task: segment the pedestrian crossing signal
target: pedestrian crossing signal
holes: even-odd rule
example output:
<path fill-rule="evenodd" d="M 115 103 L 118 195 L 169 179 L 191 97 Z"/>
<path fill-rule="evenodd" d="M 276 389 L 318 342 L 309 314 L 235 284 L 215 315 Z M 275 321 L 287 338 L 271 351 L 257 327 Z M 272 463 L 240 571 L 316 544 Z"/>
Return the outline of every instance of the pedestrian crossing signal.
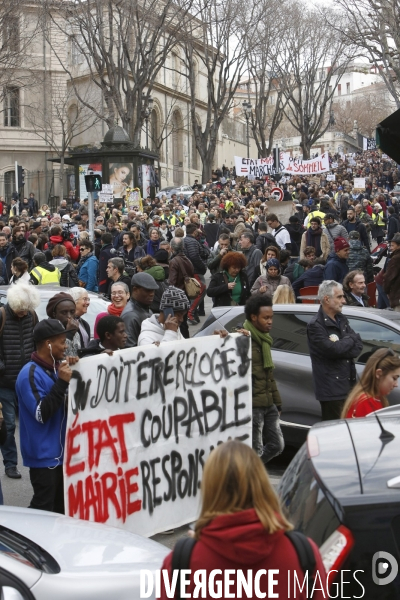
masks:
<path fill-rule="evenodd" d="M 96 174 L 91 174 L 93 175 L 85 175 L 85 179 L 86 191 L 89 192 L 98 192 L 102 190 L 102 178 L 101 176 Z"/>

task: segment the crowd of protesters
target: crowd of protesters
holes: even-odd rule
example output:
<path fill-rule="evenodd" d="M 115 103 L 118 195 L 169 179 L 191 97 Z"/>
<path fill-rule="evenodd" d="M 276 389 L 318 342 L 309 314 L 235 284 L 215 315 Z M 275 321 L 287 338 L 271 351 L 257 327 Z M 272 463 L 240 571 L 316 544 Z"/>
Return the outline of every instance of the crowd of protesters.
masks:
<path fill-rule="evenodd" d="M 20 478 L 15 437 L 16 410 L 19 405 L 21 428 L 21 450 L 25 465 L 29 467 L 33 491 L 32 507 L 62 512 L 62 439 L 65 434 L 65 395 L 75 362 L 97 354 L 153 343 L 157 345 L 190 337 L 190 329 L 205 316 L 204 297 L 209 296 L 215 306 L 245 306 L 246 319 L 242 332 L 252 339 L 253 399 L 253 447 L 265 464 L 282 451 L 284 444 L 279 424 L 281 400 L 273 375 L 271 330 L 274 304 L 300 302 L 300 289 L 318 285 L 322 309 L 332 320 L 328 328 L 318 315 L 309 326 L 313 371 L 318 371 L 322 359 L 318 350 L 313 353 L 312 344 L 320 346 L 332 327 L 348 339 L 345 354 L 360 351 L 360 338 L 349 330 L 340 309 L 344 303 L 365 307 L 370 303 L 366 285 L 375 282 L 379 293 L 379 306 L 400 310 L 400 239 L 399 204 L 395 187 L 399 174 L 396 165 L 373 151 L 349 157 L 331 156 L 333 182 L 325 176 L 280 178 L 284 202 L 291 202 L 291 215 L 285 224 L 268 208 L 276 182 L 269 177 L 251 180 L 237 178 L 225 168 L 214 172 L 211 180 L 204 185 L 194 181 L 192 196 L 176 195 L 143 199 L 143 208 L 128 209 L 121 203 L 109 206 L 95 202 L 94 239 L 89 239 L 87 200 L 62 200 L 55 213 L 45 205 L 39 207 L 33 195 L 9 206 L 0 197 L 0 276 L 8 288 L 6 306 L 0 310 L 0 398 L 7 435 L 1 446 L 7 477 Z M 326 397 L 320 399 L 324 419 L 340 415 L 349 389 L 337 391 L 336 399 L 325 379 Z M 89 292 L 97 292 L 108 300 L 107 310 L 97 316 L 93 332 L 85 318 L 90 302 Z M 48 318 L 38 323 L 39 287 L 45 285 L 57 288 L 45 307 Z M 384 267 L 375 276 L 370 252 L 379 245 L 378 260 L 386 256 Z M 365 190 L 354 190 L 354 177 L 366 177 Z M 346 411 L 353 411 L 353 404 L 346 404 Z"/>

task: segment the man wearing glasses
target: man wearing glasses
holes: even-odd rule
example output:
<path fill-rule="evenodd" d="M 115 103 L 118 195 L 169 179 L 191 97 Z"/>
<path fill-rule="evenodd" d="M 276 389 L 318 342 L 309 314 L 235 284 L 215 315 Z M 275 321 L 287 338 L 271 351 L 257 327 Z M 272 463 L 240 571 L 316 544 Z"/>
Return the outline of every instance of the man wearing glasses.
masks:
<path fill-rule="evenodd" d="M 98 269 L 98 260 L 93 252 L 93 244 L 88 239 L 81 242 L 79 249 L 80 255 L 80 259 L 77 271 L 79 280 L 79 285 L 89 291 L 98 292 L 98 281 L 97 277 Z"/>

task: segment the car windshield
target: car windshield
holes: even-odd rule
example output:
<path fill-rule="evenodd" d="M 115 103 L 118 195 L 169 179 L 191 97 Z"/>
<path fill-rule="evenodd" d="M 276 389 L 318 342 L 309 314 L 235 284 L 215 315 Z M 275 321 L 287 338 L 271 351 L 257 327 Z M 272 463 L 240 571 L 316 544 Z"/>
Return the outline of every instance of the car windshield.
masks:
<path fill-rule="evenodd" d="M 32 541 L 18 533 L 0 525 L 0 555 L 6 555 L 26 565 L 44 572 L 55 574 L 60 572 L 60 568 L 57 562 L 48 552 Z"/>

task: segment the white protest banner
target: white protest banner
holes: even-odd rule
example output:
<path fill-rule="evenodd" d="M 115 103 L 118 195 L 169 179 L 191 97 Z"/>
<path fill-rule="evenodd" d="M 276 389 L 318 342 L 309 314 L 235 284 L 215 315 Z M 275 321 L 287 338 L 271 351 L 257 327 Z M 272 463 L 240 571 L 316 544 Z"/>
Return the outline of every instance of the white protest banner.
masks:
<path fill-rule="evenodd" d="M 64 483 L 66 514 L 76 518 L 105 523 L 147 536 L 186 524 L 197 517 L 203 466 L 210 452 L 219 443 L 235 437 L 251 445 L 251 379 L 250 338 L 235 333 L 222 340 L 218 335 L 162 344 L 158 347 L 152 345 L 122 350 L 110 356 L 103 354 L 82 359 L 75 367 L 69 388 L 69 402 L 64 464 Z"/>
<path fill-rule="evenodd" d="M 113 201 L 113 186 L 110 184 L 102 184 L 102 188 L 101 193 L 100 191 L 98 195 L 99 197 L 99 202 L 112 203 Z"/>
<path fill-rule="evenodd" d="M 274 168 L 274 161 L 272 156 L 259 159 L 254 159 L 234 156 L 236 173 L 237 177 L 259 178 L 275 174 L 278 172 L 282 172 L 284 168 L 284 157 L 290 155 L 282 152 L 280 154 L 280 167 L 278 171 Z"/>
<path fill-rule="evenodd" d="M 337 169 L 339 165 L 338 164 L 337 162 L 333 162 L 331 165 L 332 170 L 333 169 Z"/>
<path fill-rule="evenodd" d="M 286 173 L 301 174 L 315 174 L 330 171 L 329 156 L 327 152 L 326 152 L 321 155 L 309 160 L 305 160 L 291 157 L 290 155 L 286 153 L 283 158 L 284 167 L 283 171 Z"/>
<path fill-rule="evenodd" d="M 366 190 L 365 189 L 365 183 L 366 179 L 364 178 L 354 178 L 354 183 L 353 187 L 356 189 Z"/>
<path fill-rule="evenodd" d="M 328 174 L 326 177 L 326 181 L 335 181 L 336 179 L 336 175 L 334 174 Z"/>

